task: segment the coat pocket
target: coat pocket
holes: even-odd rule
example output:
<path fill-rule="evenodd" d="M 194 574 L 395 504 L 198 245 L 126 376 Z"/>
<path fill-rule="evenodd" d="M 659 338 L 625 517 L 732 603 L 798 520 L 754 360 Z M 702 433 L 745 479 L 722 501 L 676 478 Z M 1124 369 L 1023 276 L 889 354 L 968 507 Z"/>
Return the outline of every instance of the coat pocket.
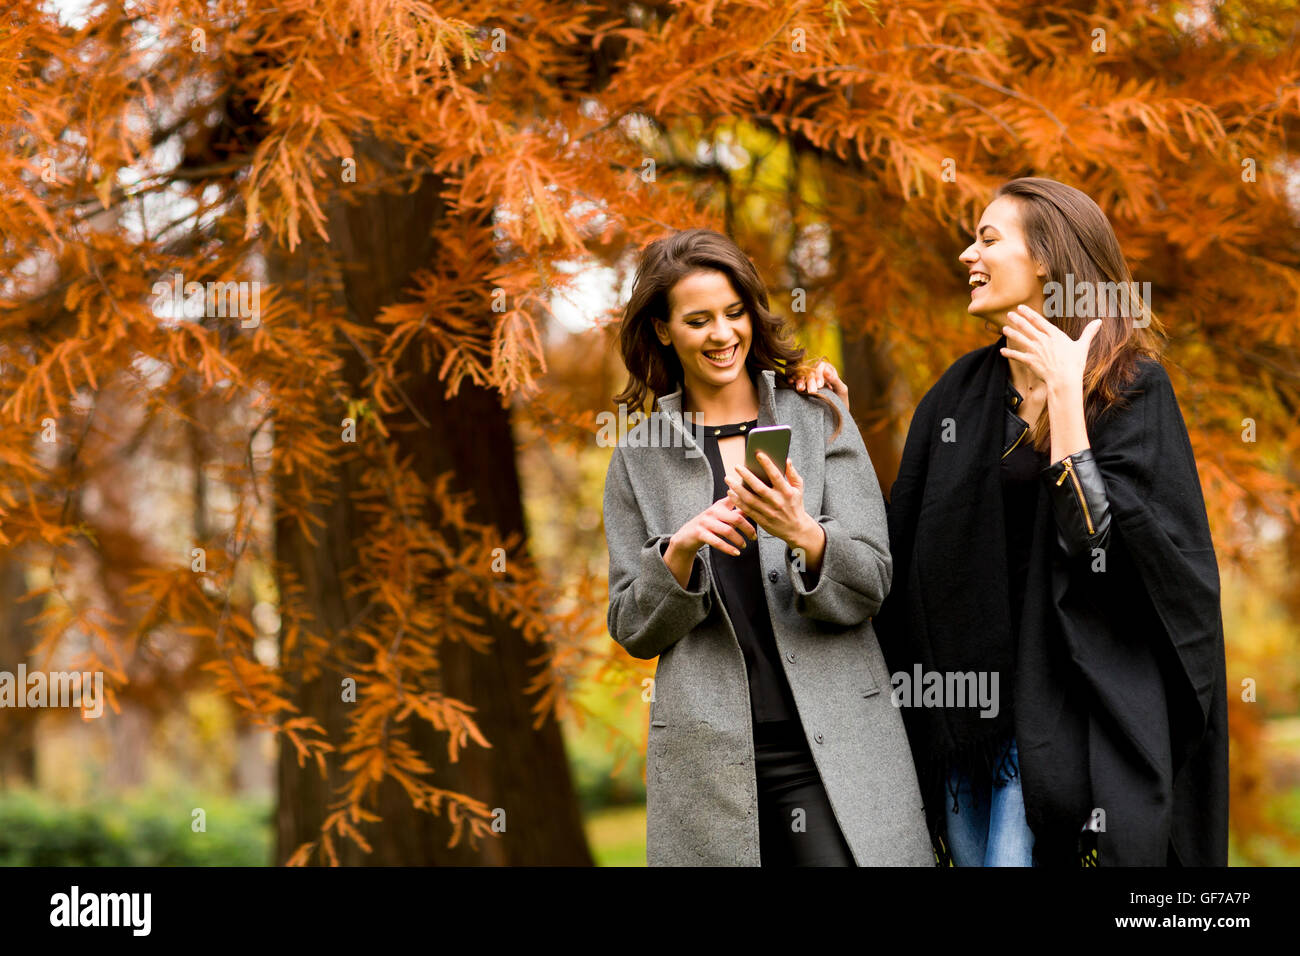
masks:
<path fill-rule="evenodd" d="M 862 688 L 862 697 L 870 697 L 878 694 L 883 687 L 890 684 L 887 666 L 872 628 L 868 624 L 865 632 L 864 649 L 868 675 L 868 683 Z"/>
<path fill-rule="evenodd" d="M 868 653 L 867 662 L 867 677 L 866 681 L 861 688 L 861 697 L 868 698 L 874 696 L 880 692 L 881 686 L 876 667 L 871 655 Z"/>

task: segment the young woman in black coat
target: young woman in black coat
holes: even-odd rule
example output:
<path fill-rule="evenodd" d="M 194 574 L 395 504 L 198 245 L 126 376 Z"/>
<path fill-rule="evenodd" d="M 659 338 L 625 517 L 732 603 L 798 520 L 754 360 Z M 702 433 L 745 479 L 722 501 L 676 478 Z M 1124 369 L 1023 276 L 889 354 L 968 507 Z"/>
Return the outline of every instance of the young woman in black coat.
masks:
<path fill-rule="evenodd" d="M 917 406 L 888 505 L 894 586 L 874 623 L 889 664 L 921 779 L 932 838 L 942 861 L 962 865 L 1226 865 L 1228 792 L 1225 666 L 1218 571 L 1196 466 L 1184 421 L 1159 355 L 1159 326 L 1129 272 L 1112 227 L 1099 207 L 1081 191 L 1048 179 L 1022 178 L 1002 185 L 978 222 L 974 242 L 960 255 L 971 285 L 970 313 L 1001 326 L 1000 339 L 955 361 Z M 803 386 L 844 388 L 832 370 L 823 365 Z M 996 707 L 980 699 L 976 689 L 997 688 Z"/>

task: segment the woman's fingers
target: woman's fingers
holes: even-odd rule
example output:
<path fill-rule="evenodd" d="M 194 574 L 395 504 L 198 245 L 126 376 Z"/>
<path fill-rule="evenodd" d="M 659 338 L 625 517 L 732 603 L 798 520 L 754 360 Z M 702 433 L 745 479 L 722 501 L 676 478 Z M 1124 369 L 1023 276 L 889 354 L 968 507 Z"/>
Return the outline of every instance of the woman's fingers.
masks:
<path fill-rule="evenodd" d="M 816 369 L 805 367 L 799 367 L 788 372 L 786 377 L 795 389 L 804 392 L 815 391 L 820 385 Z"/>
<path fill-rule="evenodd" d="M 756 454 L 760 463 L 768 477 L 771 487 L 779 491 L 788 491 L 788 484 L 785 480 L 784 475 L 780 472 L 767 454 L 761 451 Z"/>
<path fill-rule="evenodd" d="M 722 519 L 742 532 L 752 539 L 756 539 L 756 530 L 754 526 L 746 517 L 744 513 L 724 499 L 722 501 L 724 506 L 720 514 Z"/>
<path fill-rule="evenodd" d="M 700 534 L 700 538 L 703 543 L 729 554 L 737 557 L 740 553 L 739 548 L 724 541 L 715 534 L 707 529 L 702 528 Z"/>
<path fill-rule="evenodd" d="M 841 400 L 847 408 L 849 402 L 847 385 L 841 378 L 834 366 L 827 362 L 823 362 L 822 366 L 825 372 L 826 380 L 832 390 Z"/>
<path fill-rule="evenodd" d="M 713 516 L 706 526 L 709 531 L 731 544 L 739 548 L 745 547 L 747 543 L 742 533 L 726 522 Z"/>
<path fill-rule="evenodd" d="M 1025 323 L 1042 334 L 1050 336 L 1055 331 L 1059 331 L 1055 326 L 1037 311 L 1023 304 L 1017 307 L 1016 314 L 1022 317 Z"/>
<path fill-rule="evenodd" d="M 847 404 L 847 388 L 842 381 L 835 366 L 825 359 L 820 359 L 816 365 L 795 370 L 786 377 L 798 391 L 809 393 L 814 393 L 829 385 Z"/>
<path fill-rule="evenodd" d="M 757 515 L 761 513 L 766 513 L 767 509 L 765 503 L 754 495 L 740 481 L 728 475 L 724 480 L 730 489 L 728 495 L 734 507 L 749 515 Z"/>
<path fill-rule="evenodd" d="M 752 539 L 756 539 L 756 531 L 754 526 L 743 511 L 731 500 L 729 491 L 728 496 L 718 500 L 710 510 L 710 513 L 728 525 L 734 527 Z"/>
<path fill-rule="evenodd" d="M 787 458 L 786 463 L 786 473 L 785 478 L 791 488 L 798 489 L 802 489 L 803 484 L 801 477 L 796 470 L 792 459 Z"/>
<path fill-rule="evenodd" d="M 729 496 L 731 503 L 737 510 L 741 510 L 746 517 L 756 526 L 768 527 L 766 522 L 770 522 L 774 516 L 774 511 L 763 502 L 751 496 L 748 503 L 742 502 L 735 491 L 730 491 Z"/>
<path fill-rule="evenodd" d="M 730 490 L 731 495 L 741 500 L 742 504 L 749 504 L 752 497 L 752 493 L 745 485 L 743 480 L 731 474 L 724 475 L 724 482 Z"/>
<path fill-rule="evenodd" d="M 1001 354 L 1005 356 L 1009 359 L 1018 361 L 1025 365 L 1037 373 L 1040 373 L 1040 367 L 1035 356 L 1028 353 L 1018 351 L 1005 347 L 1000 349 Z"/>
<path fill-rule="evenodd" d="M 1032 347 L 1035 341 L 1020 329 L 1010 325 L 1002 327 L 1003 334 L 1007 337 L 1009 344 L 1013 344 L 1019 347 Z"/>
<path fill-rule="evenodd" d="M 1027 340 L 1031 342 L 1042 335 L 1042 331 L 1025 316 L 1017 311 L 1007 312 L 1007 324 L 1003 330 L 1012 329 L 1018 332 Z"/>
<path fill-rule="evenodd" d="M 835 366 L 824 358 L 817 363 L 816 370 L 820 387 L 830 386 L 838 395 L 839 388 L 843 386 Z"/>
<path fill-rule="evenodd" d="M 731 480 L 737 483 L 732 486 L 748 504 L 751 499 L 764 500 L 770 494 L 771 488 L 756 475 L 743 465 L 736 465 L 737 478 Z M 746 494 L 750 498 L 743 498 Z"/>
<path fill-rule="evenodd" d="M 760 452 L 760 464 L 766 459 L 764 468 L 772 482 L 770 484 L 748 469 L 743 466 L 737 466 L 738 471 L 745 483 L 746 490 L 751 494 L 753 500 L 749 502 L 749 507 L 759 510 L 762 515 L 766 516 L 779 514 L 782 510 L 786 499 L 789 494 L 789 486 L 780 472 L 775 470 L 766 454 Z"/>

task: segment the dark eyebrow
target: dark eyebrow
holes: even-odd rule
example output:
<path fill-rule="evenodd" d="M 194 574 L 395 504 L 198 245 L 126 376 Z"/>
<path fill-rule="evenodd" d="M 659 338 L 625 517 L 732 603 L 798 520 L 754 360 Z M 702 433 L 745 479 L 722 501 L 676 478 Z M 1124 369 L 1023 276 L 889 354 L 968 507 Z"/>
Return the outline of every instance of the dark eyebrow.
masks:
<path fill-rule="evenodd" d="M 709 315 L 708 310 L 697 310 L 683 315 L 683 319 L 689 318 L 698 315 Z M 724 310 L 724 312 L 729 312 L 738 306 L 744 307 L 744 303 L 740 301 L 736 301 L 727 306 Z"/>
<path fill-rule="evenodd" d="M 997 233 L 997 228 L 989 224 L 985 224 L 979 228 L 977 234 L 977 238 L 983 235 L 984 231 L 991 229 Z"/>

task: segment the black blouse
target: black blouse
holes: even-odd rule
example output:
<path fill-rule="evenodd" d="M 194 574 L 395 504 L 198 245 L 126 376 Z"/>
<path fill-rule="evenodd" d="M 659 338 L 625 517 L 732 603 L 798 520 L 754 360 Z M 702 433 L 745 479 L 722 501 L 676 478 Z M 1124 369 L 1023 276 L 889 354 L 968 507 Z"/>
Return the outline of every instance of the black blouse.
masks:
<path fill-rule="evenodd" d="M 1018 636 L 1025 591 L 1042 470 L 1048 463 L 1048 456 L 1036 450 L 1031 443 L 1028 424 L 1015 412 L 1023 402 L 1022 396 L 1008 380 L 1006 399 L 1007 407 L 1001 473 L 1012 633 L 1013 639 Z"/>
<path fill-rule="evenodd" d="M 797 720 L 797 709 L 780 661 L 764 590 L 757 541 L 745 537 L 746 545 L 736 557 L 712 547 L 709 551 L 712 573 L 728 617 L 735 632 L 746 663 L 752 716 L 755 723 Z M 724 481 L 726 471 L 718 445 L 718 439 L 733 434 L 745 434 L 758 424 L 756 420 L 724 426 L 706 426 L 704 450 L 713 472 L 713 501 L 725 498 L 730 490 Z"/>

